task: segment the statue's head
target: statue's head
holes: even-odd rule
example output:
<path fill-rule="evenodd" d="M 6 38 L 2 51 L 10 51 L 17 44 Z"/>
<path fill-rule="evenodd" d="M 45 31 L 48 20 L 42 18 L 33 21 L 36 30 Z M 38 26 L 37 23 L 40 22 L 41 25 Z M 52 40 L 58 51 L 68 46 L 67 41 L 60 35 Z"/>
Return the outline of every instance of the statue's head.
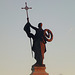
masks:
<path fill-rule="evenodd" d="M 42 25 L 44 24 L 40 23 L 38 24 L 38 28 L 42 29 Z"/>

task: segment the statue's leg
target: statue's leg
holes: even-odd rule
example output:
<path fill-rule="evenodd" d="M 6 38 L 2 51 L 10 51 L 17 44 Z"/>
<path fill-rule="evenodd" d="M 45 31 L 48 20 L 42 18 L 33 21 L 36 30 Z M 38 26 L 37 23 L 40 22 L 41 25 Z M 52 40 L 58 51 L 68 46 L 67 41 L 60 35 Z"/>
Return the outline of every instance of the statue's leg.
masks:
<path fill-rule="evenodd" d="M 41 56 L 40 56 L 36 59 L 37 61 L 37 65 L 38 63 L 41 67 L 43 63 L 43 60 Z"/>

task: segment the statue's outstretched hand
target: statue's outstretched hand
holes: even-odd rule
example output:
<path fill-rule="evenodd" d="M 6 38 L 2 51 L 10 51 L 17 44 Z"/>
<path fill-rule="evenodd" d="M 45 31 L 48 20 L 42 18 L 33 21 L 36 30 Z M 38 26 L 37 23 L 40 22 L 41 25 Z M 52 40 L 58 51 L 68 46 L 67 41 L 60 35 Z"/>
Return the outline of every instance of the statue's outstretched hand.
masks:
<path fill-rule="evenodd" d="M 29 18 L 27 18 L 27 22 L 29 22 Z"/>

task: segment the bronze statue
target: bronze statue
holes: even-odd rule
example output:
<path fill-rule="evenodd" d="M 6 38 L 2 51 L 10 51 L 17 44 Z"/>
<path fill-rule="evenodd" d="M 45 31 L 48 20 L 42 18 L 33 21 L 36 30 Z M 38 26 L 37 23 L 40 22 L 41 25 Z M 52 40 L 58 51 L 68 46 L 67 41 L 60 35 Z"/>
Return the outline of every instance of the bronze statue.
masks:
<path fill-rule="evenodd" d="M 48 29 L 43 30 L 42 27 L 43 24 L 41 23 L 38 24 L 38 28 L 33 26 L 33 25 L 30 24 L 28 16 L 28 11 L 27 10 L 30 8 L 27 7 L 27 3 L 25 8 L 21 8 L 23 9 L 27 9 L 26 10 L 27 12 L 27 22 L 25 26 L 24 25 L 24 30 L 29 38 L 31 39 L 32 37 L 33 41 L 32 50 L 35 54 L 34 58 L 36 59 L 36 64 L 35 62 L 34 66 L 46 66 L 43 64 L 44 54 L 46 52 L 46 48 L 45 44 L 48 42 L 46 41 L 51 42 L 53 38 L 53 36 L 52 32 Z M 37 32 L 34 34 L 32 34 L 30 30 L 31 27 L 33 29 Z"/>
<path fill-rule="evenodd" d="M 40 23 L 38 24 L 38 28 L 37 28 L 33 26 L 28 22 L 27 23 L 24 28 L 25 33 L 26 32 L 28 37 L 33 39 L 33 41 L 32 52 L 33 50 L 35 54 L 35 58 L 37 62 L 36 61 L 35 66 L 44 66 L 43 62 L 44 56 L 45 51 L 46 53 L 46 46 L 44 45 L 48 42 L 46 41 L 52 41 L 53 37 L 53 35 L 51 31 L 49 30 L 43 30 L 42 27 L 42 23 Z M 30 31 L 30 28 L 34 29 L 36 32 L 34 36 Z M 51 38 L 48 40 L 47 37 L 49 38 L 50 36 L 51 33 Z M 48 31 L 48 34 L 45 33 L 45 31 Z"/>

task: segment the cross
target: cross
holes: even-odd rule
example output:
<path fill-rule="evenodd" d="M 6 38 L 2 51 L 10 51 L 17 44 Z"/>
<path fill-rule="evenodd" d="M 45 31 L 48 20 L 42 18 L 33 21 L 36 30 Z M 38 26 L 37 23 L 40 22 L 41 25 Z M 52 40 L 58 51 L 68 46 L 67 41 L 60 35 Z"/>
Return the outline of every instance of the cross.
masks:
<path fill-rule="evenodd" d="M 28 13 L 28 9 L 32 9 L 32 8 L 27 6 L 27 2 L 25 2 L 25 7 L 24 8 L 22 7 L 21 9 L 25 9 L 26 11 L 27 17 L 27 21 L 29 21 Z"/>

